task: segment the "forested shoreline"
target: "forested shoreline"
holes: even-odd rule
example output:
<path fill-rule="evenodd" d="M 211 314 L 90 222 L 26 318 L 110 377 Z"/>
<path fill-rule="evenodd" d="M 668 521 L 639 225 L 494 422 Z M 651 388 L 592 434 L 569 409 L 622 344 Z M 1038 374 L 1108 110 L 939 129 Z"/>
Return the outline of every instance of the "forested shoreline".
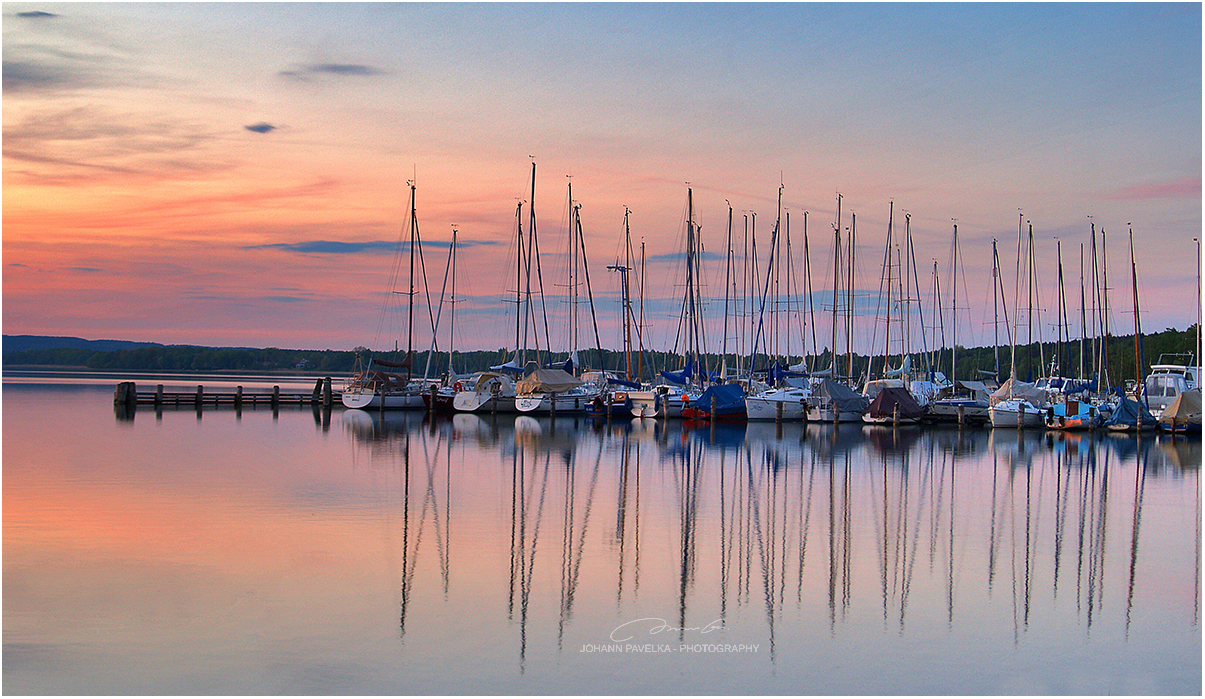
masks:
<path fill-rule="evenodd" d="M 298 372 L 334 375 L 348 374 L 356 369 L 358 354 L 363 362 L 374 356 L 395 362 L 402 356 L 395 352 L 372 352 L 360 347 L 357 351 L 231 348 L 177 345 L 167 346 L 156 345 L 110 350 L 68 347 L 23 350 L 3 353 L 3 367 L 66 367 L 97 371 L 206 372 L 217 371 Z M 1182 331 L 1173 329 L 1141 336 L 1142 371 L 1135 372 L 1135 351 L 1133 334 L 1109 338 L 1106 356 L 1110 383 L 1117 384 L 1147 373 L 1162 354 L 1193 352 L 1198 337 L 1195 325 Z M 1025 379 L 1046 375 L 1053 357 L 1061 356 L 1060 367 L 1064 376 L 1078 376 L 1083 352 L 1083 365 L 1090 372 L 1094 365 L 1091 341 L 1075 340 L 1061 345 L 1051 342 L 1017 347 L 1017 377 Z M 997 356 L 1001 378 L 1007 378 L 1010 370 L 1010 347 L 957 348 L 957 379 L 978 379 L 997 370 Z M 507 360 L 505 350 L 453 352 L 452 363 L 458 373 L 480 371 Z M 666 352 L 645 352 L 643 359 L 632 353 L 632 375 L 640 373 L 645 380 L 661 369 L 680 369 L 681 360 Z M 585 367 L 624 371 L 626 359 L 621 351 L 591 349 L 579 351 L 579 359 Z M 448 353 L 438 353 L 431 361 L 429 375 L 438 376 L 448 369 Z M 949 375 L 950 349 L 933 352 L 936 369 Z M 414 373 L 421 376 L 427 368 L 427 352 L 417 352 L 413 362 Z M 808 362 L 815 371 L 831 366 L 828 350 Z M 863 355 L 853 355 L 853 376 L 862 376 L 869 360 Z M 718 355 L 710 354 L 703 360 L 713 372 L 721 366 Z M 563 352 L 544 359 L 546 364 L 567 359 Z M 838 371 L 849 365 L 847 356 L 838 355 Z M 921 357 L 914 353 L 913 368 L 919 370 Z M 765 357 L 759 357 L 757 369 L 764 370 Z M 734 358 L 728 354 L 729 367 L 733 368 Z M 795 364 L 801 359 L 796 355 L 789 360 Z"/>

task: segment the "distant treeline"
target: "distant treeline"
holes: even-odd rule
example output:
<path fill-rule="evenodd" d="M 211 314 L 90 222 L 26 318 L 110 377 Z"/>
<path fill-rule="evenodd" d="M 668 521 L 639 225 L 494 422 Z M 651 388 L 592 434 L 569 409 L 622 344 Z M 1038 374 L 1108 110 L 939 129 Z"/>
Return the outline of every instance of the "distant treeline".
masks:
<path fill-rule="evenodd" d="M 190 346 L 148 346 L 107 351 L 74 347 L 37 349 L 3 353 L 3 366 L 71 366 L 103 371 L 168 372 L 213 371 L 274 372 L 291 371 L 334 376 L 349 374 L 356 369 L 358 354 L 362 363 L 374 356 L 396 362 L 403 357 L 396 352 L 314 350 L 225 348 Z M 1116 385 L 1149 372 L 1149 366 L 1163 354 L 1192 352 L 1196 344 L 1196 325 L 1182 331 L 1172 329 L 1142 336 L 1143 370 L 1136 372 L 1133 335 L 1110 337 L 1106 355 L 1110 383 Z M 1052 359 L 1059 356 L 1062 376 L 1079 376 L 1083 347 L 1082 365 L 1090 376 L 1097 364 L 1091 342 L 1075 340 L 1061 346 L 1052 342 L 1016 347 L 1017 376 L 1025 380 L 1047 375 Z M 957 379 L 980 379 L 996 372 L 998 355 L 1000 379 L 1008 378 L 1010 367 L 1010 347 L 957 348 Z M 486 370 L 509 359 L 505 350 L 455 352 L 451 362 L 458 373 Z M 632 353 L 632 374 L 646 380 L 661 369 L 679 370 L 683 361 L 670 353 L 649 351 L 642 356 Z M 584 367 L 625 371 L 625 355 L 617 350 L 579 350 L 579 360 Z M 950 349 L 932 352 L 935 370 L 950 375 Z M 432 359 L 429 375 L 438 376 L 448 370 L 448 355 L 442 352 Z M 863 378 L 869 362 L 865 355 L 853 355 L 853 377 Z M 832 362 L 828 350 L 807 362 L 812 370 L 827 369 Z M 424 374 L 428 352 L 417 352 L 412 363 L 415 376 Z M 721 366 L 719 356 L 713 353 L 702 360 L 708 369 L 717 373 Z M 566 353 L 543 356 L 545 366 L 566 361 Z M 923 370 L 926 361 L 918 354 L 913 354 L 913 370 Z M 838 372 L 844 374 L 849 361 L 842 353 L 837 359 Z M 874 371 L 880 375 L 883 364 L 882 357 L 876 357 Z M 765 370 L 765 357 L 759 357 L 755 370 Z M 899 356 L 888 359 L 892 367 L 900 366 Z M 734 370 L 734 358 L 727 356 L 729 368 Z M 789 359 L 791 363 L 801 362 L 799 355 Z"/>

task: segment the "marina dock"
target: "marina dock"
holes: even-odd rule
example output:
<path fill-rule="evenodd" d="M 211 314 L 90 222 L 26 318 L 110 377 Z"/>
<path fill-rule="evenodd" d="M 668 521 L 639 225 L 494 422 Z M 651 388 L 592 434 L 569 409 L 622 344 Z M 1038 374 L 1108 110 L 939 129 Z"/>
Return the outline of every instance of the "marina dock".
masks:
<path fill-rule="evenodd" d="M 280 386 L 273 386 L 271 392 L 261 391 L 244 391 L 243 386 L 236 386 L 234 391 L 207 391 L 203 385 L 198 385 L 194 391 L 165 390 L 164 384 L 158 384 L 153 391 L 140 391 L 135 382 L 122 382 L 117 385 L 114 395 L 114 404 L 130 407 L 138 405 L 173 406 L 231 405 L 237 408 L 248 406 L 313 405 L 323 407 L 341 406 L 341 392 L 332 390 L 331 377 L 316 380 L 313 390 L 309 392 L 293 390 L 282 392 Z"/>

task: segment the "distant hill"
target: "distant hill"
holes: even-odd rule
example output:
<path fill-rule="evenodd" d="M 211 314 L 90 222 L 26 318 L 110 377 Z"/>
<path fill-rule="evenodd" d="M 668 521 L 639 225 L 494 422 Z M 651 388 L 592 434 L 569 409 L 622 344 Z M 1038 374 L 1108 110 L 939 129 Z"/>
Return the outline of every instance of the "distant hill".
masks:
<path fill-rule="evenodd" d="M 145 347 L 163 347 L 161 343 L 114 340 L 88 340 L 76 337 L 47 336 L 29 335 L 2 335 L 2 354 L 30 350 L 63 349 L 84 349 L 96 351 L 112 351 Z"/>

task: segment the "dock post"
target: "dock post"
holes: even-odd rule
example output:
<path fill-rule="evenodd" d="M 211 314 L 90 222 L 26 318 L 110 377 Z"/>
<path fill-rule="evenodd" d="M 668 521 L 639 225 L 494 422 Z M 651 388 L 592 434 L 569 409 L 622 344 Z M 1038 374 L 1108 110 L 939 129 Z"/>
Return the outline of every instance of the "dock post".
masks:
<path fill-rule="evenodd" d="M 328 376 L 323 379 L 323 407 L 331 407 L 333 403 L 333 399 L 332 380 L 330 376 Z"/>
<path fill-rule="evenodd" d="M 203 385 L 198 385 L 196 390 L 195 399 L 195 404 L 199 409 L 202 405 L 204 393 Z"/>
<path fill-rule="evenodd" d="M 240 385 L 236 387 L 236 391 L 234 400 L 234 404 L 236 408 L 241 408 L 243 399 L 243 386 Z"/>
<path fill-rule="evenodd" d="M 896 403 L 893 408 L 892 422 L 893 426 L 897 426 L 899 422 L 899 405 L 900 404 Z"/>
<path fill-rule="evenodd" d="M 554 392 L 549 395 L 550 401 L 550 417 L 555 419 L 556 409 L 556 393 Z"/>
<path fill-rule="evenodd" d="M 162 406 L 163 402 L 163 398 L 164 388 L 163 384 L 158 384 L 156 388 L 156 392 L 154 401 L 154 405 L 158 407 Z"/>
<path fill-rule="evenodd" d="M 957 410 L 958 414 L 958 423 L 960 426 L 965 424 L 965 406 L 959 405 Z"/>
<path fill-rule="evenodd" d="M 436 408 L 436 397 L 438 389 L 436 385 L 432 385 L 429 390 L 429 401 L 428 408 L 429 412 L 435 413 Z"/>
<path fill-rule="evenodd" d="M 711 398 L 710 405 L 710 416 L 709 418 L 713 426 L 716 420 L 717 400 L 716 396 L 713 394 Z"/>
<path fill-rule="evenodd" d="M 117 404 L 127 406 L 136 404 L 137 400 L 136 384 L 133 382 L 122 382 L 117 385 L 114 395 L 114 403 Z"/>
<path fill-rule="evenodd" d="M 775 422 L 781 424 L 782 420 L 783 421 L 784 403 L 783 401 L 776 401 L 775 412 Z"/>
<path fill-rule="evenodd" d="M 274 409 L 278 408 L 279 404 L 280 396 L 280 387 L 277 385 L 273 387 L 271 404 Z"/>

